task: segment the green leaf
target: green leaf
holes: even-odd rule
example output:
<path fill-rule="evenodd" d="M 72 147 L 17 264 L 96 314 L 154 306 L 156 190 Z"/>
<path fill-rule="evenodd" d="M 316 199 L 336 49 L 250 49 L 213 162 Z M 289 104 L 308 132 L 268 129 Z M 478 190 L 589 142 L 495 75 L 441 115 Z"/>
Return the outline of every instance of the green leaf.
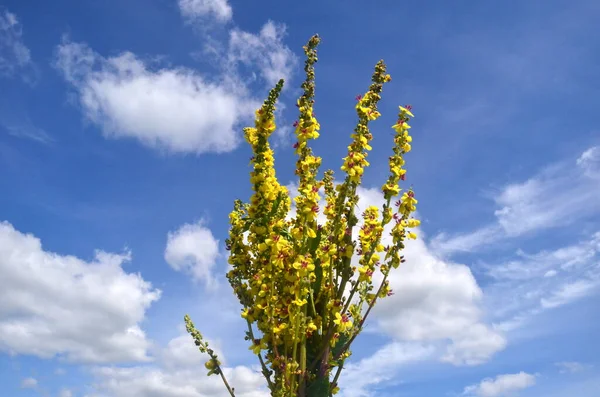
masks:
<path fill-rule="evenodd" d="M 282 228 L 277 230 L 276 231 L 276 232 L 287 240 L 289 241 L 293 241 L 293 238 L 289 232 L 289 231 L 286 230 Z"/>
<path fill-rule="evenodd" d="M 329 394 L 330 383 L 328 377 L 327 376 L 323 377 L 318 377 L 313 381 L 309 384 L 306 390 L 306 397 L 327 397 Z"/>
<path fill-rule="evenodd" d="M 351 335 L 347 334 L 341 334 L 332 350 L 333 357 L 337 356 L 341 353 L 343 348 L 349 340 Z"/>
<path fill-rule="evenodd" d="M 274 216 L 283 198 L 283 194 L 279 192 L 275 201 L 272 206 L 272 208 L 270 212 L 267 217 L 268 218 L 270 218 Z"/>
<path fill-rule="evenodd" d="M 246 219 L 244 223 L 243 229 L 243 232 L 245 232 L 249 230 L 251 225 L 253 222 L 253 220 L 251 219 Z"/>
<path fill-rule="evenodd" d="M 314 258 L 314 256 L 316 251 L 319 245 L 321 238 L 322 233 L 322 229 L 318 229 L 316 235 L 314 238 L 310 239 L 309 247 L 309 251 Z"/>
<path fill-rule="evenodd" d="M 316 278 L 312 288 L 313 294 L 314 299 L 316 300 L 318 296 L 321 287 L 323 276 L 323 269 L 321 263 L 321 261 L 317 259 L 314 264 L 315 264 L 315 276 Z"/>

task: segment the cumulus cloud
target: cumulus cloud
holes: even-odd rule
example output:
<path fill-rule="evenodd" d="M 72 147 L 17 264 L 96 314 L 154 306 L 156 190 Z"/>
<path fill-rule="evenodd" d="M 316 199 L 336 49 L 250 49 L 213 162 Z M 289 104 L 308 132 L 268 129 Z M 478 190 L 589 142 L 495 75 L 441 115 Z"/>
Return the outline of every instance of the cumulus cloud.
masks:
<path fill-rule="evenodd" d="M 215 239 L 210 229 L 204 226 L 204 222 L 200 221 L 193 224 L 186 224 L 182 226 L 176 231 L 168 233 L 164 257 L 167 263 L 175 270 L 189 274 L 196 280 L 204 280 L 207 285 L 211 285 L 214 280 L 211 271 L 214 266 L 219 255 L 219 241 Z"/>
<path fill-rule="evenodd" d="M 238 123 L 251 115 L 257 103 L 248 97 L 246 89 L 224 81 L 211 81 L 193 70 L 185 68 L 161 69 L 156 70 L 130 52 L 126 52 L 114 57 L 105 58 L 94 52 L 85 44 L 70 42 L 66 37 L 56 51 L 56 66 L 77 93 L 82 111 L 89 120 L 101 127 L 107 137 L 118 138 L 133 138 L 150 147 L 164 149 L 170 152 L 187 152 L 198 153 L 231 151 L 237 146 L 239 139 L 236 129 Z"/>
<path fill-rule="evenodd" d="M 209 16 L 213 17 L 220 22 L 226 22 L 232 19 L 232 9 L 227 0 L 179 0 L 178 3 L 181 14 L 186 18 L 193 20 Z"/>
<path fill-rule="evenodd" d="M 390 287 L 398 293 L 379 302 L 373 310 L 373 319 L 377 322 L 380 329 L 397 340 L 423 342 L 451 340 L 442 359 L 457 365 L 474 365 L 486 361 L 496 352 L 504 348 L 507 342 L 502 335 L 483 322 L 483 313 L 480 307 L 483 294 L 469 268 L 465 265 L 453 263 L 435 256 L 424 241 L 421 229 L 416 231 L 420 238 L 414 241 L 408 241 L 404 253 L 407 262 L 389 275 Z M 381 208 L 384 200 L 379 190 L 359 188 L 358 211 L 362 211 L 372 204 Z M 391 243 L 391 226 L 388 226 L 382 239 L 384 246 Z"/>
<path fill-rule="evenodd" d="M 398 293 L 381 301 L 373 310 L 379 324 L 384 331 L 398 339 L 415 341 L 452 340 L 447 352 L 442 359 L 457 364 L 478 364 L 488 359 L 491 355 L 505 347 L 506 343 L 504 337 L 482 322 L 483 314 L 480 307 L 483 294 L 471 272 L 467 266 L 448 262 L 434 256 L 428 249 L 423 239 L 409 242 L 404 253 L 407 262 L 389 277 L 391 287 Z"/>
<path fill-rule="evenodd" d="M 114 254 L 98 251 L 93 261 L 87 262 L 78 258 L 45 251 L 39 239 L 30 234 L 21 233 L 6 221 L 0 224 L 0 318 L 0 351 L 16 354 L 29 354 L 44 358 L 59 356 L 69 361 L 95 363 L 122 361 L 149 361 L 147 353 L 150 344 L 140 326 L 146 311 L 160 296 L 160 292 L 138 274 L 126 273 L 121 265 L 130 260 L 130 254 Z"/>
<path fill-rule="evenodd" d="M 488 397 L 495 397 L 512 396 L 519 391 L 535 385 L 536 379 L 535 375 L 532 375 L 524 372 L 520 372 L 516 374 L 511 374 L 499 375 L 493 379 L 490 378 L 482 380 L 479 384 L 469 386 L 465 388 L 463 394 L 467 396 Z"/>
<path fill-rule="evenodd" d="M 30 51 L 23 42 L 22 35 L 22 27 L 16 15 L 6 10 L 0 12 L 0 76 L 10 77 L 32 66 Z"/>
<path fill-rule="evenodd" d="M 214 56 L 217 60 L 218 74 L 209 76 L 188 68 L 157 68 L 128 51 L 114 57 L 104 57 L 96 53 L 84 43 L 73 43 L 66 36 L 56 50 L 55 65 L 75 90 L 82 112 L 88 120 L 101 128 L 106 137 L 136 139 L 146 146 L 174 153 L 219 153 L 233 151 L 240 142 L 241 123 L 251 122 L 251 117 L 262 101 L 250 94 L 249 83 L 257 79 L 256 74 L 270 87 L 281 78 L 289 78 L 296 63 L 296 56 L 283 42 L 286 26 L 268 21 L 257 35 L 237 29 L 231 30 L 229 43 L 216 43 Z M 219 2 L 196 1 L 181 1 L 187 7 L 214 7 Z"/>
<path fill-rule="evenodd" d="M 510 184 L 502 188 L 494 198 L 497 208 L 495 212 L 496 222 L 473 231 L 456 235 L 440 234 L 433 239 L 432 246 L 436 252 L 448 254 L 463 251 L 471 252 L 486 248 L 502 239 L 513 238 L 547 229 L 568 226 L 582 219 L 600 213 L 600 201 L 596 200 L 600 192 L 600 185 L 597 180 L 600 175 L 600 150 L 597 146 L 588 149 L 582 153 L 576 161 L 567 161 L 549 166 L 534 176 L 522 182 Z M 569 186 L 559 190 L 555 186 Z"/>
<path fill-rule="evenodd" d="M 189 335 L 182 335 L 170 341 L 159 356 L 161 358 L 155 365 L 149 366 L 119 367 L 96 367 L 91 371 L 96 380 L 94 388 L 100 393 L 105 393 L 113 397 L 127 397 L 131 396 L 142 397 L 170 396 L 177 397 L 225 397 L 229 395 L 219 376 L 206 377 L 203 364 L 208 358 L 198 351 Z M 224 372 L 230 385 L 235 388 L 235 396 L 246 397 L 269 397 L 266 382 L 258 369 L 242 366 L 228 367 L 224 366 Z M 221 362 L 225 363 L 225 357 L 216 349 Z"/>
<path fill-rule="evenodd" d="M 475 365 L 487 361 L 492 355 L 506 346 L 506 340 L 501 333 L 483 322 L 482 302 L 483 294 L 468 266 L 451 262 L 435 255 L 424 241 L 421 230 L 416 230 L 420 238 L 414 241 L 407 241 L 404 254 L 406 261 L 401 267 L 392 272 L 388 278 L 391 288 L 398 293 L 379 301 L 374 308 L 370 320 L 375 322 L 379 330 L 399 341 L 418 343 L 450 341 L 440 359 L 458 365 Z M 359 187 L 357 191 L 359 199 L 356 211 L 359 216 L 367 207 L 374 205 L 381 208 L 385 201 L 379 189 L 371 189 Z M 382 239 L 384 245 L 391 244 L 391 225 L 387 226 Z M 297 188 L 293 183 L 287 186 L 292 196 L 297 195 Z M 318 217 L 320 224 L 326 220 L 321 212 Z M 290 216 L 294 215 L 296 208 L 292 208 Z M 320 203 L 321 210 L 325 205 L 324 201 Z M 356 227 L 355 240 L 358 232 Z"/>

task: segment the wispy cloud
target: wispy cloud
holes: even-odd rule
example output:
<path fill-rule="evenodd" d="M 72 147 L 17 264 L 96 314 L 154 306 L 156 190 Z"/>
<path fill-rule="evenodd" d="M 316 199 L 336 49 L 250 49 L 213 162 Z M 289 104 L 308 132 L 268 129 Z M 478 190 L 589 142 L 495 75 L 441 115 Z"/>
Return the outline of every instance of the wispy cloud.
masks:
<path fill-rule="evenodd" d="M 27 82 L 32 83 L 35 81 L 35 71 L 31 57 L 30 51 L 24 43 L 23 37 L 22 27 L 16 15 L 6 10 L 0 10 L 0 76 L 8 77 L 12 77 L 18 74 Z"/>
<path fill-rule="evenodd" d="M 596 179 L 600 179 L 600 146 L 595 146 L 585 150 L 577 160 L 577 164 L 584 172 L 586 176 Z"/>
<path fill-rule="evenodd" d="M 33 389 L 37 388 L 38 384 L 38 383 L 37 379 L 30 377 L 26 378 L 21 381 L 21 388 L 29 389 Z"/>
<path fill-rule="evenodd" d="M 501 240 L 510 239 L 548 229 L 568 226 L 586 217 L 600 213 L 600 201 L 596 200 L 600 192 L 600 186 L 596 172 L 600 167 L 600 156 L 596 155 L 598 151 L 597 147 L 592 147 L 584 152 L 577 160 L 558 163 L 548 167 L 536 175 L 522 182 L 508 185 L 501 189 L 493 198 L 497 208 L 494 212 L 497 222 L 463 234 L 450 235 L 443 233 L 439 234 L 432 239 L 432 247 L 438 252 L 446 254 L 463 251 L 472 252 L 486 248 Z"/>
<path fill-rule="evenodd" d="M 566 362 L 558 362 L 554 364 L 559 368 L 559 372 L 564 374 L 567 373 L 576 373 L 581 372 L 589 368 L 590 366 L 579 362 L 573 361 L 570 361 Z"/>
<path fill-rule="evenodd" d="M 517 252 L 516 258 L 496 263 L 479 263 L 475 269 L 492 280 L 485 286 L 485 297 L 486 305 L 496 318 L 501 329 L 508 331 L 517 327 L 532 316 L 542 311 L 562 306 L 598 292 L 600 288 L 600 232 L 593 235 L 577 243 L 554 249 L 541 251 L 535 254 L 527 254 L 522 251 Z M 511 291 L 510 297 L 504 291 Z"/>
<path fill-rule="evenodd" d="M 58 397 L 73 397 L 73 393 L 70 389 L 64 388 L 59 391 Z"/>
<path fill-rule="evenodd" d="M 29 139 L 44 144 L 51 144 L 55 140 L 44 130 L 34 125 L 29 119 L 25 118 L 18 122 L 12 122 L 0 116 L 0 123 L 6 130 L 9 135 L 20 138 Z"/>
<path fill-rule="evenodd" d="M 247 66 L 257 68 L 267 85 L 271 87 L 280 79 L 289 80 L 297 63 L 297 56 L 286 46 L 282 43 L 286 33 L 286 29 L 285 25 L 276 23 L 272 21 L 268 21 L 261 29 L 259 34 L 254 34 L 235 29 L 230 32 L 229 46 L 227 54 L 227 62 L 232 65 L 236 65 L 241 63 Z"/>

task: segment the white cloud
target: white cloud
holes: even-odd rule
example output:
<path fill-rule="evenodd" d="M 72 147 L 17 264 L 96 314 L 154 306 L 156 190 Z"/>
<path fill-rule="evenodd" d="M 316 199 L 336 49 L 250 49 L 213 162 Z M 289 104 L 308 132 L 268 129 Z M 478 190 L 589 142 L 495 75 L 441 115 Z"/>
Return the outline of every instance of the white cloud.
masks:
<path fill-rule="evenodd" d="M 203 55 L 216 61 L 217 74 L 208 76 L 188 68 L 157 68 L 129 52 L 106 58 L 96 53 L 85 44 L 70 42 L 67 38 L 57 47 L 55 65 L 74 88 L 82 111 L 87 119 L 101 128 L 106 137 L 136 139 L 147 146 L 171 152 L 200 154 L 210 152 L 220 153 L 234 150 L 240 142 L 242 123 L 251 123 L 254 112 L 262 103 L 250 93 L 249 85 L 258 78 L 271 88 L 280 78 L 289 80 L 297 63 L 296 55 L 283 43 L 286 25 L 268 21 L 257 34 L 234 29 L 230 31 L 229 43 L 224 43 L 210 39 L 211 49 Z M 185 0 L 180 2 L 183 11 L 199 13 L 208 10 L 227 10 L 227 2 Z"/>
<path fill-rule="evenodd" d="M 577 165 L 582 168 L 587 176 L 591 177 L 596 178 L 600 177 L 600 146 L 595 146 L 590 148 L 583 152 L 581 156 L 577 160 Z"/>
<path fill-rule="evenodd" d="M 33 389 L 37 388 L 38 384 L 38 382 L 35 378 L 29 377 L 24 379 L 21 382 L 21 388 L 26 388 Z"/>
<path fill-rule="evenodd" d="M 578 362 L 559 362 L 554 364 L 559 368 L 559 372 L 564 374 L 565 373 L 575 373 L 580 372 L 588 368 L 588 366 Z"/>
<path fill-rule="evenodd" d="M 73 397 L 73 392 L 71 390 L 64 388 L 60 390 L 58 397 Z"/>
<path fill-rule="evenodd" d="M 528 254 L 519 249 L 515 258 L 506 262 L 477 264 L 476 269 L 492 280 L 485 288 L 485 300 L 490 312 L 502 323 L 499 327 L 506 329 L 512 329 L 520 325 L 531 316 L 543 311 L 565 305 L 598 292 L 600 285 L 600 233 L 595 233 L 589 238 L 567 246 L 541 251 L 535 254 Z M 508 296 L 505 291 L 512 291 Z"/>
<path fill-rule="evenodd" d="M 389 277 L 391 287 L 398 293 L 383 300 L 376 306 L 374 313 L 383 330 L 397 338 L 406 340 L 423 341 L 451 339 L 451 344 L 443 360 L 457 364 L 477 364 L 487 360 L 495 352 L 503 349 L 507 343 L 502 336 L 481 322 L 482 312 L 479 307 L 483 294 L 471 272 L 467 266 L 448 262 L 433 256 L 422 239 L 408 243 L 404 255 L 407 261 Z"/>
<path fill-rule="evenodd" d="M 433 250 L 438 253 L 466 252 L 470 252 L 478 248 L 485 247 L 486 244 L 495 240 L 502 231 L 501 227 L 497 225 L 491 225 L 479 229 L 472 233 L 462 234 L 451 236 L 444 232 L 440 233 L 432 238 L 430 243 Z"/>
<path fill-rule="evenodd" d="M 383 383 L 394 378 L 401 367 L 408 364 L 432 358 L 434 351 L 433 347 L 428 347 L 412 344 L 395 342 L 386 345 L 377 351 L 372 355 L 355 363 L 351 361 L 346 365 L 340 377 L 340 397 L 361 397 L 370 396 L 369 387 Z"/>
<path fill-rule="evenodd" d="M 286 46 L 282 43 L 286 30 L 284 24 L 277 24 L 272 21 L 268 21 L 261 29 L 260 34 L 254 34 L 235 29 L 230 32 L 230 37 L 228 53 L 228 61 L 233 64 L 242 63 L 248 66 L 257 66 L 263 78 L 269 86 L 273 86 L 279 79 L 284 79 L 288 81 L 293 72 L 294 67 L 297 65 L 297 59 L 293 52 Z"/>
<path fill-rule="evenodd" d="M 179 0 L 178 2 L 180 10 L 183 16 L 189 19 L 194 20 L 202 17 L 213 16 L 217 21 L 224 22 L 231 20 L 232 16 L 232 9 L 227 0 Z"/>
<path fill-rule="evenodd" d="M 93 372 L 98 380 L 96 388 L 107 393 L 112 397 L 127 397 L 131 396 L 142 397 L 168 396 L 173 397 L 225 397 L 229 395 L 219 376 L 206 377 L 202 366 L 173 371 L 167 371 L 152 367 L 137 367 L 106 367 L 98 368 Z M 236 396 L 243 397 L 268 397 L 269 393 L 263 385 L 263 376 L 259 372 L 242 366 L 231 368 L 224 368 L 224 373 L 229 383 L 236 391 Z"/>
<path fill-rule="evenodd" d="M 495 379 L 484 379 L 479 384 L 466 387 L 463 393 L 465 395 L 483 397 L 496 397 L 511 396 L 519 391 L 535 385 L 536 379 L 535 375 L 533 375 L 523 372 L 515 374 L 498 375 Z"/>
<path fill-rule="evenodd" d="M 389 275 L 390 287 L 397 293 L 380 301 L 373 310 L 373 318 L 384 332 L 398 340 L 418 342 L 425 342 L 450 340 L 447 351 L 441 359 L 457 365 L 474 365 L 486 361 L 496 352 L 503 349 L 506 344 L 504 337 L 481 321 L 483 316 L 480 305 L 483 294 L 471 272 L 467 266 L 450 262 L 435 256 L 425 243 L 422 231 L 417 229 L 419 239 L 415 241 L 407 241 L 403 254 L 407 261 Z M 359 188 L 358 193 L 360 197 L 357 208 L 358 214 L 372 204 L 381 208 L 385 200 L 378 189 Z M 387 226 L 382 240 L 384 245 L 391 244 L 390 232 L 391 225 Z"/>
<path fill-rule="evenodd" d="M 595 289 L 598 287 L 598 282 L 589 280 L 578 280 L 574 282 L 565 284 L 557 291 L 548 298 L 541 299 L 541 304 L 542 308 L 554 308 L 568 303 L 588 295 Z"/>
<path fill-rule="evenodd" d="M 564 226 L 564 221 L 573 222 L 586 213 L 584 209 L 592 207 L 594 209 L 598 208 L 594 200 L 599 188 L 588 179 L 583 177 L 578 169 L 575 173 L 567 172 L 571 165 L 563 165 L 561 166 L 551 167 L 535 177 L 524 182 L 508 185 L 495 200 L 500 209 L 494 211 L 498 221 L 508 236 L 518 236 L 534 230 L 559 226 Z M 569 186 L 569 189 L 555 189 L 557 183 L 564 186 Z M 563 176 L 557 177 L 557 171 Z"/>
<path fill-rule="evenodd" d="M 459 251 L 474 251 L 486 248 L 500 240 L 531 234 L 542 230 L 568 226 L 582 219 L 600 213 L 600 201 L 596 199 L 600 193 L 600 185 L 597 178 L 600 174 L 600 148 L 592 147 L 584 152 L 575 162 L 564 162 L 548 167 L 526 181 L 505 186 L 494 198 L 497 208 L 494 213 L 496 217 L 496 223 L 485 226 L 472 232 L 450 236 L 446 234 L 440 234 L 433 239 L 434 249 L 438 252 L 448 254 Z M 558 190 L 556 186 L 564 187 Z"/>
<path fill-rule="evenodd" d="M 22 37 L 22 28 L 16 15 L 6 10 L 0 13 L 0 75 L 9 76 L 13 76 L 16 72 L 25 68 L 31 65 L 31 57 L 30 52 L 23 42 Z"/>
<path fill-rule="evenodd" d="M 5 121 L 0 121 L 0 125 L 3 125 L 6 129 L 9 135 L 21 138 L 30 139 L 37 142 L 47 144 L 53 142 L 53 139 L 47 132 L 40 128 L 35 126 L 28 120 L 25 120 L 20 123 L 16 124 L 12 124 Z"/>
<path fill-rule="evenodd" d="M 207 285 L 211 285 L 214 281 L 211 270 L 214 266 L 219 255 L 219 241 L 215 239 L 211 231 L 205 226 L 203 220 L 193 224 L 186 224 L 182 226 L 174 232 L 168 233 L 164 257 L 167 263 L 175 270 L 184 272 L 189 274 L 196 280 L 204 280 Z"/>
<path fill-rule="evenodd" d="M 130 254 L 114 254 L 98 251 L 93 261 L 88 262 L 72 256 L 65 256 L 44 250 L 39 239 L 32 235 L 19 232 L 9 223 L 3 221 L 0 225 L 0 326 L 0 351 L 16 354 L 29 354 L 44 358 L 49 358 L 58 355 L 70 361 L 85 362 L 148 361 L 147 350 L 150 344 L 140 326 L 148 307 L 160 297 L 160 291 L 155 289 L 138 274 L 125 273 L 121 264 L 130 260 Z"/>
<path fill-rule="evenodd" d="M 77 91 L 82 110 L 88 119 L 102 128 L 106 136 L 116 138 L 134 138 L 148 146 L 174 152 L 187 152 L 198 153 L 231 151 L 239 144 L 239 138 L 236 129 L 240 121 L 249 117 L 258 106 L 258 102 L 248 97 L 245 87 L 227 79 L 220 81 L 211 81 L 193 70 L 182 68 L 152 70 L 146 63 L 129 52 L 113 57 L 105 58 L 94 52 L 84 44 L 73 43 L 63 38 L 63 43 L 57 47 L 56 66 Z"/>
<path fill-rule="evenodd" d="M 174 338 L 169 341 L 166 348 L 162 350 L 161 358 L 161 362 L 165 367 L 170 368 L 194 367 L 201 368 L 203 364 L 207 359 L 198 349 L 195 345 L 190 335 L 186 333 Z M 215 346 L 213 341 L 208 341 L 211 349 L 215 351 L 221 362 L 225 365 L 223 353 Z"/>
<path fill-rule="evenodd" d="M 104 392 L 113 397 L 154 397 L 158 396 L 181 397 L 225 397 L 229 395 L 222 382 L 221 378 L 217 376 L 205 377 L 206 371 L 202 365 L 209 358 L 198 351 L 189 335 L 183 335 L 170 341 L 159 357 L 163 358 L 154 366 L 118 367 L 95 367 L 92 372 L 96 380 L 95 389 L 100 392 Z M 241 397 L 269 397 L 263 375 L 256 369 L 243 366 L 224 367 L 224 372 L 230 385 L 235 388 L 235 395 Z M 220 361 L 225 362 L 225 357 L 219 353 Z"/>
<path fill-rule="evenodd" d="M 549 272 L 554 271 L 554 276 L 558 271 L 567 272 L 576 270 L 591 264 L 594 265 L 594 259 L 600 249 L 600 233 L 596 233 L 586 240 L 570 245 L 557 248 L 553 250 L 544 250 L 534 254 L 528 254 L 521 250 L 517 251 L 515 259 L 502 264 L 484 265 L 480 265 L 487 275 L 497 280 L 528 280 L 544 276 Z"/>

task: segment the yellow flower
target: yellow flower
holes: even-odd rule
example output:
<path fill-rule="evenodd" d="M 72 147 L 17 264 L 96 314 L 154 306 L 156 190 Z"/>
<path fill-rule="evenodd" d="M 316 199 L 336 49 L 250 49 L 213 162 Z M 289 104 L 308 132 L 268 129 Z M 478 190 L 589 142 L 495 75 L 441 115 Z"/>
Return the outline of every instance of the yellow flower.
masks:
<path fill-rule="evenodd" d="M 409 105 L 400 108 L 395 128 L 393 154 L 389 159 L 390 173 L 382 188 L 388 204 L 382 209 L 378 206 L 368 207 L 361 216 L 353 213 L 358 204 L 357 190 L 369 165 L 368 156 L 373 138 L 369 122 L 379 117 L 378 104 L 383 84 L 391 80 L 382 61 L 377 64 L 370 88 L 363 97 L 357 97 L 356 111 L 359 119 L 343 162 L 344 183 L 334 184 L 333 171 L 327 171 L 321 180 L 321 158 L 314 155 L 308 141 L 319 137 L 320 125 L 314 115 L 314 66 L 319 38 L 315 35 L 304 49 L 308 59 L 305 67 L 306 79 L 302 86 L 304 92 L 297 103 L 300 114 L 295 124 L 296 174 L 298 178 L 298 193 L 293 199 L 295 215 L 290 214 L 292 199 L 287 189 L 280 184 L 276 176 L 274 153 L 269 144 L 269 137 L 275 130 L 275 104 L 282 87 L 282 81 L 269 93 L 269 97 L 255 114 L 254 127 L 243 130 L 252 151 L 250 180 L 252 193 L 247 204 L 238 199 L 229 219 L 231 226 L 226 243 L 232 268 L 226 274 L 235 293 L 244 307 L 240 315 L 249 322 L 250 350 L 259 355 L 266 353 L 264 366 L 273 373 L 271 390 L 294 389 L 301 379 L 302 360 L 315 332 L 321 333 L 334 322 L 333 334 L 323 343 L 333 345 L 360 331 L 354 326 L 361 322 L 364 306 L 354 304 L 345 309 L 344 301 L 336 296 L 344 281 L 361 303 L 371 303 L 376 296 L 374 289 L 385 296 L 390 290 L 387 284 L 380 290 L 373 279 L 375 272 L 384 274 L 403 263 L 403 241 L 417 236 L 407 228 L 419 226 L 420 221 L 410 218 L 418 203 L 410 189 L 392 207 L 391 198 L 400 194 L 400 186 L 405 179 L 404 154 L 411 150 L 410 121 L 413 116 Z M 391 222 L 391 236 L 384 249 L 382 241 L 384 231 Z M 206 365 L 214 373 L 220 372 L 215 361 Z M 321 225 L 317 219 L 322 211 L 327 220 Z M 334 395 L 339 391 L 337 384 L 331 384 L 331 390 Z M 351 354 L 348 350 L 337 358 L 343 360 Z M 293 355 L 299 342 L 304 350 Z"/>
<path fill-rule="evenodd" d="M 241 313 L 242 318 L 246 319 L 248 317 L 249 313 L 249 309 L 248 308 L 244 308 L 246 309 L 243 309 L 242 314 Z"/>
<path fill-rule="evenodd" d="M 403 121 L 392 126 L 393 129 L 398 133 L 402 133 L 411 128 L 411 126 L 407 123 Z"/>
<path fill-rule="evenodd" d="M 402 113 L 407 115 L 411 117 L 415 117 L 414 116 L 410 110 L 402 106 L 399 106 L 399 108 Z"/>
<path fill-rule="evenodd" d="M 339 332 L 343 333 L 347 331 L 348 329 L 352 328 L 352 323 L 348 315 L 344 314 L 345 315 L 341 315 L 338 311 L 335 314 L 336 320 L 335 318 L 334 323 L 339 326 L 338 327 Z"/>
<path fill-rule="evenodd" d="M 265 350 L 268 348 L 267 343 L 263 340 L 264 338 L 262 339 L 254 339 L 253 342 L 252 346 L 250 346 L 249 350 L 252 350 L 254 354 L 260 354 L 261 350 Z"/>
<path fill-rule="evenodd" d="M 397 195 L 400 191 L 400 190 L 399 186 L 390 184 L 388 183 L 383 186 L 382 189 L 384 193 L 388 193 L 392 196 L 393 196 Z"/>
<path fill-rule="evenodd" d="M 301 307 L 307 304 L 307 300 L 306 299 L 302 299 L 298 298 L 292 301 L 295 305 Z"/>
<path fill-rule="evenodd" d="M 420 224 L 421 223 L 420 220 L 413 218 L 412 218 L 407 221 L 407 227 L 413 228 L 414 227 L 418 227 Z"/>

